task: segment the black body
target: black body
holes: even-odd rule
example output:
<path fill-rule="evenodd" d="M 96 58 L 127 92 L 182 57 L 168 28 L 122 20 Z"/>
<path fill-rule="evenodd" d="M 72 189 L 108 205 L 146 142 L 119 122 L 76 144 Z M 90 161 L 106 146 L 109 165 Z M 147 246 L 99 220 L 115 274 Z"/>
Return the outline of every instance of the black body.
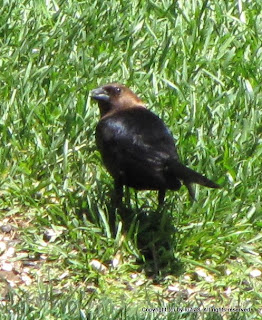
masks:
<path fill-rule="evenodd" d="M 188 188 L 190 194 L 194 199 L 194 193 L 191 187 L 190 183 L 197 183 L 212 188 L 218 188 L 219 186 L 210 180 L 180 163 L 172 135 L 160 118 L 150 111 L 143 107 L 135 106 L 137 107 L 123 109 L 103 117 L 98 124 L 96 130 L 96 141 L 104 163 L 106 167 L 115 180 L 115 189 L 121 199 L 123 185 L 134 188 L 138 190 L 159 190 L 159 204 L 163 203 L 166 189 L 177 190 L 181 187 L 181 180 Z"/>

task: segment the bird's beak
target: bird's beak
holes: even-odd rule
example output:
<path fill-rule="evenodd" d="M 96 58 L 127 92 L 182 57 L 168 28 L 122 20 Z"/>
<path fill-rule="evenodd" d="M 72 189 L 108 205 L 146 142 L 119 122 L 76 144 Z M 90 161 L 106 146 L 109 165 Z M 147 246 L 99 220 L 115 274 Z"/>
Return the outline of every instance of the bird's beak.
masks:
<path fill-rule="evenodd" d="M 102 88 L 104 87 L 100 87 L 100 88 L 95 89 L 91 91 L 91 98 L 96 100 L 109 101 L 109 97 L 110 98 L 107 92 Z"/>

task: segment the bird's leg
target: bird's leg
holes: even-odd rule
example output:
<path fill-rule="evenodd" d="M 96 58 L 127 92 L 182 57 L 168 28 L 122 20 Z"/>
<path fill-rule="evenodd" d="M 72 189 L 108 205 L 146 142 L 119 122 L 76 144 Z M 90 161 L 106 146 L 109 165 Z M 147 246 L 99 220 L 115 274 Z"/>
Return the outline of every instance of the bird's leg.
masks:
<path fill-rule="evenodd" d="M 114 183 L 114 193 L 113 204 L 118 208 L 120 208 L 122 205 L 123 191 L 123 187 L 122 183 L 121 183 L 117 180 L 115 180 Z"/>
<path fill-rule="evenodd" d="M 117 224 L 116 217 L 116 213 L 120 213 L 118 212 L 121 211 L 122 206 L 123 190 L 123 185 L 117 180 L 115 180 L 114 183 L 114 191 L 112 195 L 111 201 L 113 209 L 109 211 L 109 224 L 113 234 L 115 235 L 117 231 Z"/>
<path fill-rule="evenodd" d="M 188 189 L 191 201 L 195 201 L 196 200 L 195 197 L 195 191 L 193 187 L 192 188 L 192 184 L 185 182 L 184 183 L 187 188 Z"/>
<path fill-rule="evenodd" d="M 158 207 L 162 206 L 163 205 L 166 191 L 165 189 L 160 189 L 158 192 Z"/>
<path fill-rule="evenodd" d="M 130 191 L 128 187 L 125 187 L 125 206 L 127 205 L 129 209 L 131 209 L 130 196 Z"/>

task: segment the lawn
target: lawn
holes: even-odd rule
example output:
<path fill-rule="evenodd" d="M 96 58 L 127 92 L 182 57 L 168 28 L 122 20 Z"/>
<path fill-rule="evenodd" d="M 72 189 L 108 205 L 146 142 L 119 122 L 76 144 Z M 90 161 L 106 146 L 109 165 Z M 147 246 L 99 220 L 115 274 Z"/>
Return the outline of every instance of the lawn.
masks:
<path fill-rule="evenodd" d="M 0 114 L 0 176 L 0 319 L 194 319 L 257 319 L 262 316 L 262 237 L 261 228 L 262 164 L 262 4 L 260 0 L 248 1 L 169 0 L 115 1 L 3 0 L 0 10 Z M 95 144 L 94 133 L 99 117 L 98 106 L 90 100 L 90 91 L 98 86 L 116 80 L 130 87 L 147 103 L 147 107 L 163 119 L 173 133 L 182 162 L 220 184 L 223 188 L 219 190 L 196 187 L 197 201 L 191 203 L 185 186 L 178 192 L 168 192 L 164 206 L 158 210 L 156 192 L 137 192 L 130 190 L 125 195 L 126 210 L 116 210 L 111 203 L 113 181 L 103 166 Z"/>

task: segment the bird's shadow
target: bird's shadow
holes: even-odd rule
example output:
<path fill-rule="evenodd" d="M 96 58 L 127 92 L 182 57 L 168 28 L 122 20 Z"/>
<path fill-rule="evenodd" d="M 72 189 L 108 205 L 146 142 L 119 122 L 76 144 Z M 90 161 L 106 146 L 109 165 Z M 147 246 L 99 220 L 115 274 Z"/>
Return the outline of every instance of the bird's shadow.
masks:
<path fill-rule="evenodd" d="M 139 252 L 139 257 L 137 261 L 142 270 L 143 268 L 147 275 L 156 279 L 161 278 L 169 274 L 176 275 L 182 274 L 184 269 L 182 262 L 175 257 L 175 253 L 177 237 L 177 232 L 172 216 L 165 207 L 159 208 L 158 209 L 140 208 L 133 209 L 129 207 L 122 206 L 121 208 L 116 209 L 112 206 L 109 212 L 111 229 L 114 234 L 117 228 L 117 224 L 120 220 L 115 218 L 118 215 L 121 221 L 123 227 L 122 228 L 124 234 L 132 235 L 133 239 L 131 239 L 136 245 Z M 130 230 L 134 230 L 137 232 L 130 232 Z"/>
<path fill-rule="evenodd" d="M 184 268 L 183 264 L 179 259 L 175 257 L 178 231 L 174 224 L 173 218 L 171 212 L 168 207 L 164 206 L 160 208 L 138 207 L 132 208 L 129 201 L 117 209 L 113 202 L 105 199 L 104 205 L 107 209 L 107 222 L 110 228 L 111 236 L 115 238 L 119 230 L 119 223 L 121 222 L 123 238 L 137 249 L 138 255 L 136 253 L 138 269 L 145 271 L 146 275 L 151 277 L 157 281 L 167 275 L 174 275 L 178 276 L 184 272 Z M 83 197 L 78 197 L 77 202 L 75 198 L 75 207 L 77 216 L 82 220 L 84 214 L 91 223 L 99 225 L 99 213 L 97 209 L 97 203 L 87 205 L 83 205 Z"/>

